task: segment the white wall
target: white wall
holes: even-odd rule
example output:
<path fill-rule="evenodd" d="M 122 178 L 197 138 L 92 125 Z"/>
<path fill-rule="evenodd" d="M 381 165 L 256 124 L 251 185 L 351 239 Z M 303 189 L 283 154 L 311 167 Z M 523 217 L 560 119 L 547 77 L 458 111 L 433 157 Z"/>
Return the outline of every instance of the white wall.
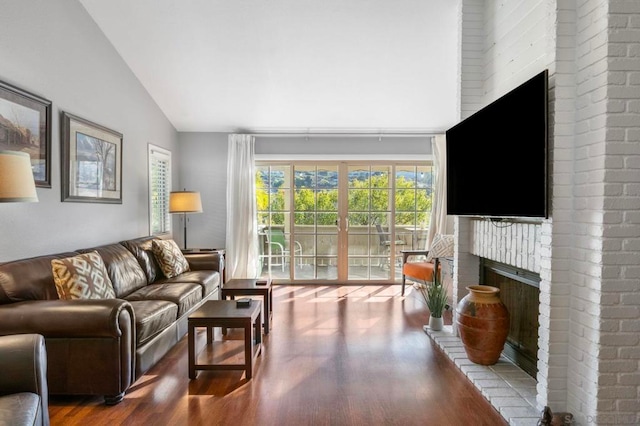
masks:
<path fill-rule="evenodd" d="M 174 167 L 180 169 L 179 176 L 181 186 L 174 185 L 173 191 L 183 189 L 200 191 L 203 207 L 203 213 L 188 215 L 187 238 L 189 248 L 224 248 L 226 241 L 226 198 L 228 133 L 179 132 L 180 162 L 174 162 Z M 174 239 L 182 246 L 184 229 L 181 215 L 174 215 L 173 220 Z"/>
<path fill-rule="evenodd" d="M 147 144 L 152 143 L 171 150 L 177 158 L 177 133 L 77 0 L 1 0 L 0 8 L 0 80 L 52 101 L 52 188 L 38 188 L 39 203 L 0 203 L 0 261 L 4 261 L 107 243 L 148 234 Z M 122 205 L 116 205 L 61 202 L 60 143 L 60 111 L 66 111 L 115 130 L 123 134 Z"/>
<path fill-rule="evenodd" d="M 575 258 L 577 267 L 571 280 L 581 285 L 574 294 L 581 299 L 575 307 L 576 312 L 598 312 L 596 318 L 580 318 L 580 327 L 573 332 L 577 342 L 589 342 L 591 351 L 585 350 L 583 360 L 577 357 L 571 366 L 579 375 L 575 383 L 578 387 L 594 379 L 598 382 L 596 420 L 600 424 L 640 424 L 640 100 L 640 1 L 602 0 L 588 6 L 578 1 L 578 16 L 583 17 L 578 26 L 577 84 L 576 167 L 574 199 L 580 232 Z M 593 395 L 580 399 L 581 407 L 591 406 Z M 578 364 L 585 366 L 585 370 L 579 369 Z M 595 346 L 599 350 L 593 355 Z"/>
<path fill-rule="evenodd" d="M 432 153 L 431 137 L 425 136 L 417 136 L 413 137 L 401 136 L 313 136 L 307 137 L 283 136 L 279 137 L 256 137 L 256 156 L 264 159 L 271 158 L 297 158 L 350 159 L 354 158 L 365 159 L 407 159 L 414 160 L 418 158 L 429 159 Z"/>

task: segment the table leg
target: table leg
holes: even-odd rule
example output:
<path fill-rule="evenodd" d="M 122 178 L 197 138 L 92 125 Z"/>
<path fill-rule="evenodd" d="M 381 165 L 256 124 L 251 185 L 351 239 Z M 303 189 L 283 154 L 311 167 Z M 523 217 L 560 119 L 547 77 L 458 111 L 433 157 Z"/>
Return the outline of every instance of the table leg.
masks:
<path fill-rule="evenodd" d="M 268 293 L 269 301 L 269 310 L 270 320 L 273 314 L 273 306 L 272 287 L 269 287 Z"/>
<path fill-rule="evenodd" d="M 213 342 L 214 327 L 210 327 L 208 326 L 206 327 L 207 333 L 207 343 L 210 344 Z"/>
<path fill-rule="evenodd" d="M 256 344 L 260 344 L 262 341 L 262 326 L 261 315 L 258 315 L 254 324 L 255 332 L 256 333 L 255 340 Z"/>
<path fill-rule="evenodd" d="M 245 349 L 244 347 L 245 355 L 246 379 L 248 380 L 252 378 L 253 362 L 253 328 L 250 319 L 247 325 L 246 323 L 244 329 L 245 345 Z"/>
<path fill-rule="evenodd" d="M 188 329 L 188 359 L 189 379 L 196 379 L 195 360 L 195 330 L 193 326 L 189 324 Z"/>
<path fill-rule="evenodd" d="M 263 296 L 264 302 L 264 314 L 263 312 L 264 318 L 264 334 L 268 334 L 270 330 L 270 320 L 271 310 L 270 291 L 268 291 L 268 294 L 264 294 Z"/>

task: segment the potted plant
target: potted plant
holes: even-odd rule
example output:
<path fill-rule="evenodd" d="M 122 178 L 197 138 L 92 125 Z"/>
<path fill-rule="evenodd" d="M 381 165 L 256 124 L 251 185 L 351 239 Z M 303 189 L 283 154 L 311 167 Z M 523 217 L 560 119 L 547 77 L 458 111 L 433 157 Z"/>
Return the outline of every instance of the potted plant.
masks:
<path fill-rule="evenodd" d="M 420 292 L 430 312 L 429 327 L 435 331 L 440 331 L 443 327 L 443 321 L 442 317 L 443 313 L 448 307 L 448 297 L 447 286 L 441 282 L 439 271 L 436 271 L 433 276 L 433 281 L 428 284 L 416 284 L 415 286 Z"/>

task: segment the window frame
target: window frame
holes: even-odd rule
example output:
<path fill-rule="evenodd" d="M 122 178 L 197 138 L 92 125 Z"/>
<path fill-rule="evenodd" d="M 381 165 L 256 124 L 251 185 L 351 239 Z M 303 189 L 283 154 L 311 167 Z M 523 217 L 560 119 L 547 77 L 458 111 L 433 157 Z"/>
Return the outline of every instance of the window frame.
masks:
<path fill-rule="evenodd" d="M 148 190 L 149 234 L 154 236 L 167 235 L 172 233 L 172 218 L 169 212 L 169 199 L 172 186 L 171 184 L 172 176 L 172 152 L 166 149 L 152 144 L 148 144 Z M 158 222 L 163 224 L 159 230 L 154 229 L 154 216 L 155 210 L 153 195 L 156 189 L 154 186 L 154 161 L 163 162 L 168 163 L 166 170 L 166 176 L 163 189 L 165 193 L 165 203 L 166 208 L 164 222 L 161 217 Z"/>

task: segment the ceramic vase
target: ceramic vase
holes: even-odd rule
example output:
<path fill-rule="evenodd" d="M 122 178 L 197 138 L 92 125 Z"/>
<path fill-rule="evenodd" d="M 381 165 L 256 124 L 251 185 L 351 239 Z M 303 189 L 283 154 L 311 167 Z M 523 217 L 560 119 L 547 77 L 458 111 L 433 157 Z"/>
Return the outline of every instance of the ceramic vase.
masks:
<path fill-rule="evenodd" d="M 429 319 L 429 323 L 428 325 L 431 330 L 436 331 L 441 331 L 443 328 L 444 323 L 442 317 L 437 318 L 430 315 Z"/>
<path fill-rule="evenodd" d="M 495 287 L 482 285 L 475 285 L 466 287 L 469 292 L 459 303 L 456 310 L 456 324 L 467 355 L 472 362 L 483 365 L 493 365 L 498 361 L 506 341 L 509 330 L 509 313 L 499 297 L 499 289 Z"/>

